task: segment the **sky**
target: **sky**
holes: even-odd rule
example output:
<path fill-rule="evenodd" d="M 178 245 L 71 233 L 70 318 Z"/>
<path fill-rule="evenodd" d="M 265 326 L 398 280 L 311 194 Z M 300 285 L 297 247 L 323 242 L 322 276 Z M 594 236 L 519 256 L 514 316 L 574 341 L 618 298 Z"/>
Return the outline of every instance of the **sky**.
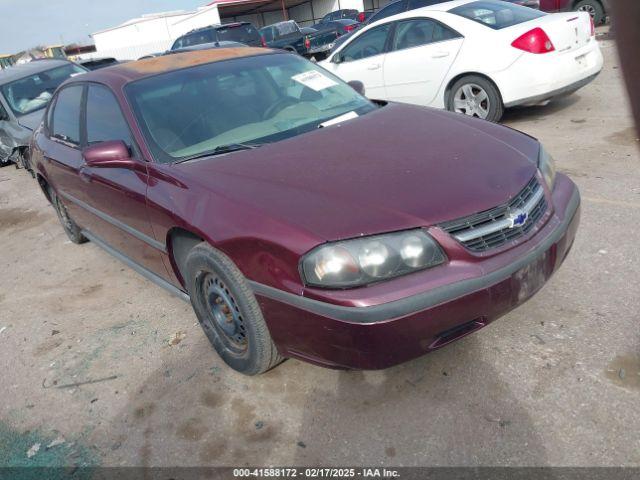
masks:
<path fill-rule="evenodd" d="M 88 43 L 90 33 L 117 25 L 142 14 L 179 10 L 191 10 L 208 3 L 208 0 L 0 0 L 0 55 L 18 52 L 38 45 L 67 44 L 75 42 Z"/>

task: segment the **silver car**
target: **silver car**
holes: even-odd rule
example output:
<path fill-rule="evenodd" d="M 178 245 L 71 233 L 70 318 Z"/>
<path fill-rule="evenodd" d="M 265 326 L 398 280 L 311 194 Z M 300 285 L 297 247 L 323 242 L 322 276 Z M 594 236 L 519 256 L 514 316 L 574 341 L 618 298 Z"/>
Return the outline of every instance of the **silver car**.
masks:
<path fill-rule="evenodd" d="M 53 59 L 42 59 L 0 70 L 0 167 L 13 162 L 30 170 L 28 155 L 29 141 L 33 132 L 40 124 L 44 110 L 57 87 L 72 76 L 86 72 L 86 69 L 67 60 Z"/>

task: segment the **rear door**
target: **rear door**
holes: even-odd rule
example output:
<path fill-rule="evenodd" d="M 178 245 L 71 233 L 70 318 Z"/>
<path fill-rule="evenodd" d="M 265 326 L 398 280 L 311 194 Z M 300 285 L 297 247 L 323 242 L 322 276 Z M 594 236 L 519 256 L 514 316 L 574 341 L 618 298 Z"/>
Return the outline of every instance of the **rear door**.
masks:
<path fill-rule="evenodd" d="M 462 45 L 463 37 L 455 31 L 439 22 L 428 18 L 415 18 L 396 22 L 394 33 L 389 51 L 386 55 L 383 71 L 387 99 L 400 102 L 422 105 L 429 105 L 436 96 Z"/>
<path fill-rule="evenodd" d="M 83 84 L 74 84 L 59 90 L 52 104 L 46 127 L 47 135 L 42 138 L 40 148 L 42 147 L 44 167 L 47 173 L 48 180 L 55 190 L 71 216 L 82 229 L 90 228 L 94 220 L 93 215 L 88 211 L 80 206 L 80 202 L 85 203 L 88 199 L 85 184 L 81 181 L 79 173 L 84 163 L 81 151 L 81 137 L 80 118 L 85 88 Z"/>
<path fill-rule="evenodd" d="M 331 62 L 323 66 L 329 69 L 345 81 L 359 80 L 364 84 L 366 96 L 373 99 L 387 99 L 384 83 L 383 68 L 393 23 L 386 23 L 369 30 L 358 36 L 333 56 L 339 55 L 341 60 L 338 64 Z"/>

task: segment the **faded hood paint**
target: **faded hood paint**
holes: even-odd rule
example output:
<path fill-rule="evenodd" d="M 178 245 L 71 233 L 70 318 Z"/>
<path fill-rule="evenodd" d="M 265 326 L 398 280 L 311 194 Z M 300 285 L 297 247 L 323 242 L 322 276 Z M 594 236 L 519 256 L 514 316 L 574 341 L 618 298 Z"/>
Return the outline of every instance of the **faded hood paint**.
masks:
<path fill-rule="evenodd" d="M 364 116 L 253 150 L 243 151 L 176 165 L 176 170 L 216 194 L 256 209 L 265 215 L 304 229 L 327 241 L 431 225 L 488 209 L 503 203 L 518 193 L 535 173 L 539 144 L 535 139 L 505 127 L 451 113 L 407 105 L 390 104 Z"/>

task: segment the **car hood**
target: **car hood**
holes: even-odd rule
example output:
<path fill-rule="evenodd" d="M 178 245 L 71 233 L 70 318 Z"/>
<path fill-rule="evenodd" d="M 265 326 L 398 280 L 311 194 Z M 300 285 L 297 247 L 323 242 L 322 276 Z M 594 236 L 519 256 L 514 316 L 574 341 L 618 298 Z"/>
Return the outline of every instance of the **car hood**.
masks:
<path fill-rule="evenodd" d="M 508 128 L 456 114 L 407 105 L 390 104 L 364 116 L 253 150 L 246 150 L 176 165 L 177 170 L 216 194 L 313 233 L 325 241 L 431 225 L 495 207 L 516 195 L 535 174 L 539 145 L 535 139 Z"/>
<path fill-rule="evenodd" d="M 29 129 L 29 130 L 34 131 L 39 125 L 43 118 L 44 108 L 36 111 L 22 116 L 18 118 L 18 123 L 22 126 Z"/>

